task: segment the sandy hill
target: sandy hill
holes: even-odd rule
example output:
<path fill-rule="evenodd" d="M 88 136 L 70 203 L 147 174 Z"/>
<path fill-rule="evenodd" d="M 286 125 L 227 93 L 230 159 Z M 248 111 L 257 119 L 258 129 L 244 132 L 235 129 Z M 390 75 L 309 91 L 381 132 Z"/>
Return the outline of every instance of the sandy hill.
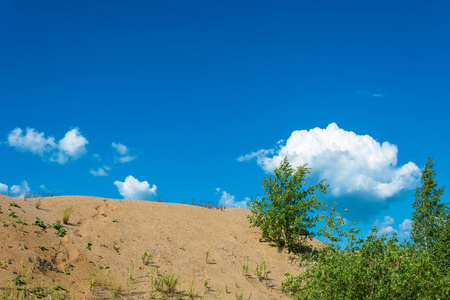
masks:
<path fill-rule="evenodd" d="M 190 299 L 192 294 L 195 299 L 236 299 L 243 295 L 242 299 L 290 299 L 287 295 L 281 292 L 280 287 L 285 271 L 295 275 L 301 271 L 297 266 L 296 258 L 268 244 L 259 241 L 260 235 L 259 228 L 250 228 L 246 216 L 250 211 L 243 209 L 211 209 L 189 205 L 127 200 L 117 200 L 92 197 L 68 196 L 29 199 L 13 198 L 0 195 L 0 297 L 11 294 L 26 294 L 30 297 L 44 295 L 51 299 Z M 59 236 L 57 229 L 47 226 L 56 222 L 59 212 L 71 207 L 73 211 L 67 224 L 61 224 L 66 231 L 64 236 Z M 267 280 L 257 275 L 257 265 L 261 266 L 263 260 L 268 274 Z M 173 291 L 169 293 L 167 284 L 160 285 L 165 280 L 170 285 L 171 274 L 179 280 Z M 36 217 L 42 221 L 46 230 L 35 224 Z M 246 263 L 249 269 L 246 275 L 242 268 Z M 314 240 L 312 244 L 319 245 L 319 241 Z"/>

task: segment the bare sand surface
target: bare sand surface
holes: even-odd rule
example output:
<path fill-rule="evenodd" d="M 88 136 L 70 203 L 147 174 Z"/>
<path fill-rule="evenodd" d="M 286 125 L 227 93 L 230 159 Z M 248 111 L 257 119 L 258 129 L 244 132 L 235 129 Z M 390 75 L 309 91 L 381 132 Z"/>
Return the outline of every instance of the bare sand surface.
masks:
<path fill-rule="evenodd" d="M 54 300 L 57 293 L 67 293 L 70 299 L 114 299 L 114 290 L 116 299 L 189 299 L 191 293 L 198 299 L 236 299 L 237 295 L 244 295 L 243 299 L 289 299 L 288 295 L 281 291 L 281 284 L 285 273 L 297 274 L 301 272 L 296 257 L 260 240 L 260 229 L 250 227 L 246 217 L 250 212 L 245 209 L 210 209 L 198 206 L 133 200 L 121 200 L 79 196 L 65 196 L 21 199 L 0 195 L 0 286 L 5 294 L 13 288 L 27 289 L 28 296 L 42 289 L 45 294 L 52 292 Z M 46 224 L 56 223 L 58 212 L 70 207 L 74 209 L 67 224 L 62 224 L 67 234 L 59 237 L 55 228 L 44 229 L 34 224 L 37 217 Z M 174 292 L 157 291 L 154 281 L 174 273 L 180 280 Z M 269 279 L 258 278 L 256 269 L 264 260 Z M 146 250 L 152 258 L 145 264 L 142 258 Z M 18 277 L 25 282 L 16 286 L 13 281 Z M 243 271 L 243 264 L 248 264 L 248 274 Z M 321 246 L 320 242 L 314 239 L 311 244 Z"/>

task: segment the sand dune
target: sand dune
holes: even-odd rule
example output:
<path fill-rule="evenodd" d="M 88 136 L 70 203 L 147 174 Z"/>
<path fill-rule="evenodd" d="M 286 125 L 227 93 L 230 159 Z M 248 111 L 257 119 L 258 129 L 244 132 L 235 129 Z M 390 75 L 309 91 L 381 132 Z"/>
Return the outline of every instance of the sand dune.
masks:
<path fill-rule="evenodd" d="M 38 291 L 40 287 L 63 287 L 73 299 L 113 299 L 113 293 L 121 285 L 120 293 L 116 295 L 117 299 L 162 299 L 189 299 L 189 290 L 194 291 L 198 299 L 236 299 L 236 295 L 244 294 L 244 299 L 289 299 L 288 295 L 281 292 L 280 287 L 285 271 L 295 275 L 301 271 L 294 256 L 288 254 L 268 244 L 259 241 L 260 235 L 259 228 L 250 228 L 246 216 L 250 211 L 243 209 L 211 209 L 189 205 L 78 196 L 65 196 L 34 199 L 11 198 L 0 194 L 0 204 L 2 212 L 0 216 L 0 287 L 19 287 L 24 288 L 24 284 L 15 286 L 12 281 L 20 275 L 28 284 L 27 290 L 31 293 Z M 58 212 L 69 207 L 74 208 L 68 223 L 63 225 L 67 235 L 60 237 L 54 228 L 43 229 L 34 224 L 37 216 L 46 224 L 56 222 Z M 171 273 L 179 277 L 179 282 L 172 294 L 157 291 L 151 279 L 157 280 Z M 269 274 L 267 280 L 257 278 L 256 269 L 264 261 Z M 153 257 L 146 266 L 142 259 L 145 251 Z M 243 273 L 243 264 L 248 264 L 248 274 Z M 8 216 L 8 211 L 13 211 L 17 217 Z M 313 244 L 318 246 L 321 242 L 314 240 Z M 36 208 L 36 201 L 40 201 L 40 207 Z M 15 203 L 20 207 L 10 206 Z"/>

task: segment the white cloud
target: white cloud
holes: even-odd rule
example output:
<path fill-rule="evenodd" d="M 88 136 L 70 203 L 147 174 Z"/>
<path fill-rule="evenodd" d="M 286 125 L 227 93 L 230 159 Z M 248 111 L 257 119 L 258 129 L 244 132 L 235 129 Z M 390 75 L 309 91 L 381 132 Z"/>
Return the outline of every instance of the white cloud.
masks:
<path fill-rule="evenodd" d="M 126 177 L 125 182 L 115 181 L 114 183 L 117 187 L 119 192 L 125 199 L 148 200 L 153 196 L 156 195 L 157 186 L 155 185 L 150 186 L 146 180 L 141 182 L 132 176 L 130 175 Z"/>
<path fill-rule="evenodd" d="M 100 161 L 101 161 L 101 157 L 97 154 L 94 154 L 92 155 L 95 160 Z"/>
<path fill-rule="evenodd" d="M 409 219 L 404 219 L 404 220 L 399 226 L 399 232 L 400 230 L 399 236 L 402 237 L 409 237 L 412 229 L 412 221 Z"/>
<path fill-rule="evenodd" d="M 12 195 L 10 196 L 16 197 L 23 198 L 25 195 L 30 193 L 30 189 L 27 182 L 25 180 L 19 185 L 14 185 L 9 188 L 6 184 L 0 183 L 0 193 L 5 194 Z"/>
<path fill-rule="evenodd" d="M 399 229 L 403 231 L 411 231 L 412 229 L 412 221 L 408 219 L 406 219 L 399 225 Z"/>
<path fill-rule="evenodd" d="M 119 161 L 119 162 L 124 163 L 132 161 L 137 158 L 134 156 L 127 155 L 125 156 L 115 158 Z"/>
<path fill-rule="evenodd" d="M 40 133 L 32 128 L 26 128 L 26 133 L 24 134 L 22 128 L 14 128 L 8 136 L 8 144 L 13 147 L 19 150 L 24 151 L 29 151 L 36 154 L 43 156 L 46 152 L 50 152 L 54 149 L 58 147 L 53 137 L 44 138 L 44 132 Z"/>
<path fill-rule="evenodd" d="M 236 202 L 235 200 L 235 196 L 233 195 L 231 195 L 225 191 L 222 191 L 222 195 L 219 201 L 219 205 L 221 206 L 225 206 L 227 208 L 247 208 L 247 204 L 250 199 L 249 198 L 245 198 L 245 200 Z M 221 190 L 218 188 L 215 190 L 218 192 Z"/>
<path fill-rule="evenodd" d="M 0 194 L 4 194 L 8 192 L 8 186 L 6 184 L 0 183 Z"/>
<path fill-rule="evenodd" d="M 124 145 L 120 143 L 114 143 L 113 141 L 112 146 L 116 151 L 116 152 L 120 155 L 116 156 L 115 160 L 120 162 L 123 163 L 129 162 L 134 160 L 138 157 L 134 156 L 132 156 L 127 153 L 129 153 L 129 149 Z"/>
<path fill-rule="evenodd" d="M 394 225 L 395 221 L 393 218 L 388 215 L 386 216 L 385 216 L 383 221 L 376 220 L 374 224 L 378 229 L 378 235 L 380 236 L 386 234 L 386 235 L 390 235 L 395 232 L 398 233 L 398 237 L 401 238 L 408 238 L 412 229 L 412 224 L 411 220 L 407 219 L 404 219 L 402 223 L 398 225 L 398 230 L 394 229 Z"/>
<path fill-rule="evenodd" d="M 378 220 L 376 220 L 375 225 L 378 229 L 378 235 L 382 235 L 386 234 L 388 235 L 393 233 L 394 232 L 398 232 L 390 225 L 394 224 L 394 219 L 387 215 L 388 216 L 385 216 L 383 221 L 381 222 Z"/>
<path fill-rule="evenodd" d="M 420 170 L 414 163 L 410 162 L 397 168 L 397 147 L 387 142 L 381 144 L 368 135 L 358 135 L 353 132 L 340 129 L 334 122 L 324 129 L 316 128 L 309 130 L 294 131 L 285 144 L 281 143 L 269 150 L 264 149 L 239 157 L 237 161 L 244 161 L 256 158 L 258 165 L 267 172 L 273 172 L 286 156 L 293 167 L 307 164 L 313 175 L 325 180 L 330 186 L 331 195 L 335 197 L 341 197 L 356 196 L 362 200 L 377 201 L 381 203 L 386 203 L 385 199 L 392 197 L 401 191 L 414 188 L 419 183 Z"/>
<path fill-rule="evenodd" d="M 49 159 L 50 161 L 54 161 L 60 164 L 65 164 L 69 159 L 76 160 L 87 152 L 85 147 L 88 143 L 87 139 L 80 134 L 78 127 L 67 132 L 64 137 L 56 143 L 54 137 L 44 138 L 45 134 L 43 132 L 39 132 L 32 128 L 26 128 L 25 135 L 21 128 L 16 128 L 9 133 L 7 143 L 18 150 L 25 152 L 29 151 L 30 152 L 38 155 L 45 159 Z"/>
<path fill-rule="evenodd" d="M 109 170 L 111 169 L 107 166 L 103 166 L 103 168 L 99 168 L 98 170 L 90 169 L 90 171 L 89 172 L 96 177 L 101 176 L 108 176 L 108 173 L 104 170 Z"/>
<path fill-rule="evenodd" d="M 113 141 L 112 146 L 120 155 L 126 155 L 128 152 L 128 148 L 124 145 L 120 143 L 114 143 Z"/>

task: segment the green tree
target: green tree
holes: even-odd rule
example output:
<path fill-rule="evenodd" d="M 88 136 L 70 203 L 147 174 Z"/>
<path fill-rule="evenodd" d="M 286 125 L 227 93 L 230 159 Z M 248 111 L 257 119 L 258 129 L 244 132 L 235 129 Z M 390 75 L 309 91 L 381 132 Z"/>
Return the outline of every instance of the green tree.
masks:
<path fill-rule="evenodd" d="M 436 180 L 435 164 L 433 162 L 434 158 L 430 155 L 421 174 L 421 185 L 417 187 L 414 195 L 415 200 L 412 206 L 414 210 L 412 217 L 412 225 L 411 238 L 421 251 L 426 251 L 433 247 L 438 241 L 448 214 L 448 207 L 440 202 L 440 198 L 444 192 L 445 187 L 438 188 L 438 184 Z"/>
<path fill-rule="evenodd" d="M 264 188 L 265 197 L 258 196 L 254 199 L 250 199 L 249 208 L 252 214 L 248 216 L 251 227 L 259 227 L 262 231 L 262 240 L 274 242 L 281 247 L 286 247 L 288 251 L 298 251 L 307 237 L 313 237 L 314 233 L 310 231 L 321 219 L 320 215 L 316 213 L 323 204 L 318 199 L 316 192 L 318 190 L 325 194 L 328 186 L 324 184 L 324 180 L 314 185 L 307 187 L 305 180 L 306 175 L 310 173 L 310 169 L 305 165 L 299 166 L 296 170 L 292 168 L 286 157 L 274 172 L 274 174 L 266 176 L 262 184 Z"/>

